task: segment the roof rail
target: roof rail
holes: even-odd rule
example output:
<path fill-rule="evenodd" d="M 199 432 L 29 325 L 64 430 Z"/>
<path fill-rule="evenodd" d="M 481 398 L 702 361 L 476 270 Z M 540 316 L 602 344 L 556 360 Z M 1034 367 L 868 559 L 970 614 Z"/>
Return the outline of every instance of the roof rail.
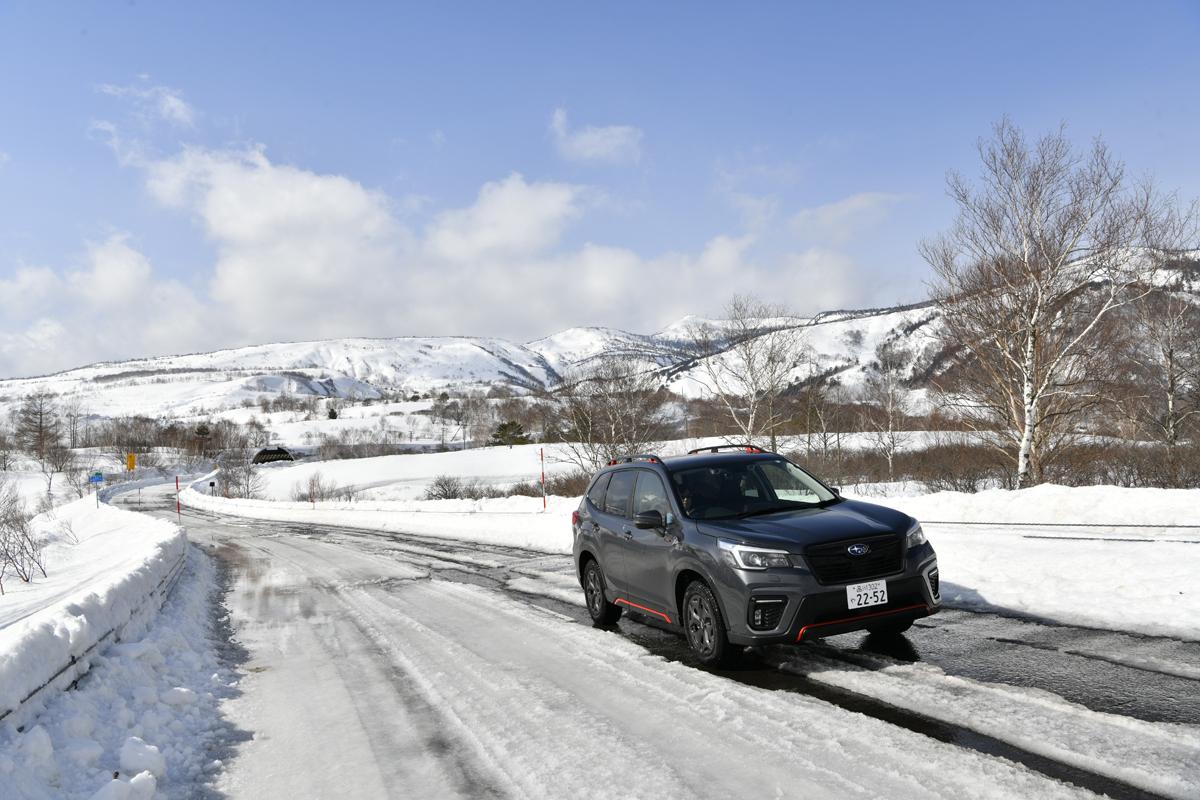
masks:
<path fill-rule="evenodd" d="M 633 454 L 612 459 L 606 464 L 610 466 L 622 463 L 632 463 L 638 461 L 645 461 L 653 463 L 662 463 L 661 458 L 654 454 Z"/>
<path fill-rule="evenodd" d="M 723 444 L 714 446 L 698 448 L 688 451 L 688 455 L 703 453 L 717 453 L 723 450 L 735 450 L 747 453 L 755 453 L 759 454 L 769 452 L 759 447 L 748 444 Z"/>

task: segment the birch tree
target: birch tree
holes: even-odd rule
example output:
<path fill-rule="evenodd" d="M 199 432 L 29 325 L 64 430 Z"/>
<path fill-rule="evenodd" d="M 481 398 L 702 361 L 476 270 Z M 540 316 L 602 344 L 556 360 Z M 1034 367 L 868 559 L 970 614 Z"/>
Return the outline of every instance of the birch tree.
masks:
<path fill-rule="evenodd" d="M 906 380 L 911 362 L 911 352 L 896 343 L 885 342 L 876 349 L 876 359 L 867 369 L 861 397 L 870 408 L 865 415 L 867 438 L 873 450 L 886 461 L 889 481 L 895 481 L 895 458 L 912 437 L 904 426 L 911 412 L 911 405 Z"/>
<path fill-rule="evenodd" d="M 1128 333 L 1115 375 L 1114 404 L 1119 414 L 1133 424 L 1137 435 L 1162 445 L 1164 471 L 1161 480 L 1165 485 L 1181 485 L 1180 445 L 1200 420 L 1200 279 L 1200 263 L 1186 259 L 1173 259 L 1170 268 L 1160 273 L 1169 277 L 1134 303 L 1124 317 L 1128 326 Z"/>
<path fill-rule="evenodd" d="M 656 376 L 642 370 L 628 360 L 615 357 L 604 357 L 587 367 L 568 374 L 555 394 L 560 404 L 564 426 L 562 447 L 568 460 L 588 473 L 614 458 L 653 450 L 666 435 L 667 421 L 664 414 L 666 397 Z"/>
<path fill-rule="evenodd" d="M 1017 486 L 1024 487 L 1040 481 L 1041 457 L 1053 438 L 1071 430 L 1071 422 L 1098 400 L 1093 383 L 1104 357 L 1098 348 L 1104 320 L 1112 311 L 1136 298 L 1148 267 L 1136 254 L 1154 221 L 1155 195 L 1149 184 L 1130 186 L 1123 166 L 1098 139 L 1087 152 L 1077 152 L 1061 128 L 1031 144 L 1007 118 L 995 125 L 992 138 L 978 143 L 983 172 L 976 184 L 953 172 L 948 177 L 948 191 L 958 207 L 958 219 L 947 234 L 922 244 L 922 254 L 934 270 L 933 297 L 942 314 L 941 336 L 945 345 L 960 352 L 959 366 L 938 387 L 972 427 L 995 433 L 990 439 L 1014 461 Z"/>
<path fill-rule="evenodd" d="M 699 367 L 691 375 L 722 404 L 743 442 L 756 445 L 766 444 L 772 451 L 776 450 L 779 429 L 790 413 L 782 397 L 793 382 L 794 372 L 804 357 L 804 337 L 793 316 L 781 306 L 769 304 L 748 296 L 735 296 L 726 307 L 723 324 L 700 321 L 688 327 L 690 354 Z"/>

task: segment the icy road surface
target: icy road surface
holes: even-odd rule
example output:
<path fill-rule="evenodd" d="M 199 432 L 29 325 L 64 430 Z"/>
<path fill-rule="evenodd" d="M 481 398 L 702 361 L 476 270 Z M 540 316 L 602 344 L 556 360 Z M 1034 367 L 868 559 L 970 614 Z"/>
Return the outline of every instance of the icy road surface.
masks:
<path fill-rule="evenodd" d="M 509 548 L 315 526 L 247 521 L 184 513 L 191 540 L 219 555 L 234 573 L 228 603 L 235 637 L 247 653 L 240 690 L 222 709 L 232 725 L 255 732 L 216 779 L 216 789 L 233 797 L 949 797 L 1200 796 L 1200 645 L 952 611 L 924 621 L 898 644 L 851 634 L 806 647 L 753 650 L 735 669 L 713 672 L 695 668 L 681 639 L 638 619 L 623 619 L 617 631 L 599 631 L 588 624 L 568 558 Z M 147 510 L 164 514 L 165 498 L 146 495 Z"/>

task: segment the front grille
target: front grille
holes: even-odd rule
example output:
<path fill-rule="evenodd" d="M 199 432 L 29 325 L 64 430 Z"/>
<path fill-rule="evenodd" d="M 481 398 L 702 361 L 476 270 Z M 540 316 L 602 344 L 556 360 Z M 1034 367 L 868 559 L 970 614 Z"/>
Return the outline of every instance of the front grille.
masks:
<path fill-rule="evenodd" d="M 815 577 L 821 584 L 839 584 L 871 579 L 901 571 L 903 558 L 902 537 L 894 534 L 842 540 L 838 542 L 808 546 L 805 551 L 805 556 Z M 861 556 L 851 556 L 846 549 L 854 544 L 867 544 L 871 552 Z"/>
<path fill-rule="evenodd" d="M 928 573 L 928 578 L 931 594 L 936 599 L 940 597 L 940 592 L 939 573 L 938 569 L 933 569 Z"/>
<path fill-rule="evenodd" d="M 754 597 L 751 601 L 748 611 L 748 625 L 755 630 L 773 630 L 779 626 L 786 606 L 786 597 Z"/>

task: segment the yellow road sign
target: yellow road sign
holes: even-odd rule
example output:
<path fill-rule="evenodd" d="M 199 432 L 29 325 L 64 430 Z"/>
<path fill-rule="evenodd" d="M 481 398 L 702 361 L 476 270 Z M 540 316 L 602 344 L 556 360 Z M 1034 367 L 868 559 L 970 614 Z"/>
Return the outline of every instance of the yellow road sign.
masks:
<path fill-rule="evenodd" d="M 136 467 L 136 454 L 132 453 L 128 453 L 126 457 L 126 465 L 128 471 L 134 471 Z"/>

